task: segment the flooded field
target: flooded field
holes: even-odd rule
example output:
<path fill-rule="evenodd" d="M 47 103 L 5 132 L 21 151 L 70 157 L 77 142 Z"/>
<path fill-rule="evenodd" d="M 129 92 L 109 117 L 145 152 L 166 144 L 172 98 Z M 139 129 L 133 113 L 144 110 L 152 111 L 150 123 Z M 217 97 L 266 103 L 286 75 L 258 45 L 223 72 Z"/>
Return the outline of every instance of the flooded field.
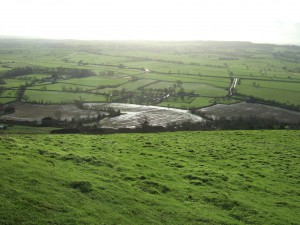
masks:
<path fill-rule="evenodd" d="M 80 109 L 75 105 L 73 104 L 59 105 L 48 105 L 38 104 L 20 103 L 16 103 L 11 105 L 15 107 L 15 113 L 5 115 L 1 117 L 0 118 L 3 119 L 21 121 L 35 121 L 40 122 L 43 118 L 48 116 L 56 119 L 65 120 L 65 119 L 70 120 L 73 118 L 80 117 L 96 116 L 98 112 L 88 110 L 84 110 Z"/>
<path fill-rule="evenodd" d="M 201 117 L 190 114 L 187 110 L 182 110 L 162 107 L 127 104 L 112 103 L 108 104 L 98 103 L 87 103 L 83 106 L 91 110 L 85 110 L 78 108 L 75 104 L 59 105 L 45 105 L 22 103 L 14 104 L 15 112 L 1 117 L 1 119 L 20 121 L 34 121 L 41 122 L 42 118 L 49 116 L 57 119 L 66 120 L 64 119 L 71 120 L 72 118 L 85 117 L 94 117 L 101 112 L 91 109 L 96 106 L 100 106 L 105 108 L 109 107 L 121 111 L 121 116 L 110 118 L 106 118 L 100 121 L 100 126 L 107 128 L 133 128 L 140 125 L 145 119 L 153 126 L 166 126 L 170 123 L 193 122 L 199 122 L 203 120 Z"/>
<path fill-rule="evenodd" d="M 280 121 L 285 122 L 292 123 L 296 123 L 300 122 L 300 112 L 297 112 L 276 107 L 265 105 L 254 103 L 247 103 L 244 102 L 235 104 L 228 105 L 218 104 L 210 107 L 199 109 L 199 111 L 204 112 L 208 116 L 214 118 L 227 117 L 225 118 L 238 117 L 247 117 L 254 116 L 260 118 L 274 118 Z"/>
<path fill-rule="evenodd" d="M 104 114 L 107 112 L 101 111 L 101 108 L 111 108 L 121 111 L 121 115 L 116 117 L 108 117 L 101 120 L 98 125 L 104 128 L 134 128 L 140 126 L 143 121 L 147 120 L 151 126 L 166 126 L 171 123 L 194 122 L 199 122 L 203 121 L 203 118 L 192 114 L 187 110 L 182 110 L 178 109 L 161 107 L 130 104 L 114 103 L 105 104 L 103 103 L 84 103 L 84 109 L 80 109 L 76 104 L 56 105 L 46 105 L 23 103 L 17 103 L 13 105 L 16 108 L 14 113 L 5 115 L 0 118 L 2 119 L 20 121 L 37 121 L 39 124 L 43 118 L 48 116 L 56 119 L 65 120 L 71 120 L 72 118 L 95 117 L 99 114 Z M 227 105 L 218 104 L 210 107 L 199 109 L 200 112 L 205 112 L 206 116 L 214 118 L 227 117 L 225 118 L 238 117 L 246 117 L 255 116 L 259 118 L 274 118 L 282 122 L 295 123 L 299 123 L 300 119 L 300 113 L 275 107 L 260 104 L 248 103 L 239 103 L 235 104 Z"/>
<path fill-rule="evenodd" d="M 131 104 L 111 103 L 105 105 L 112 108 L 121 110 L 122 115 L 118 116 L 119 117 L 107 118 L 101 120 L 100 125 L 107 128 L 133 128 L 138 126 L 146 119 L 151 126 L 166 126 L 170 123 L 195 122 L 200 122 L 204 120 L 200 117 L 195 115 L 189 114 L 188 110 L 184 110 L 169 108 L 160 107 L 152 106 L 148 106 Z M 87 103 L 83 105 L 89 106 L 98 105 L 104 105 L 100 103 Z"/>

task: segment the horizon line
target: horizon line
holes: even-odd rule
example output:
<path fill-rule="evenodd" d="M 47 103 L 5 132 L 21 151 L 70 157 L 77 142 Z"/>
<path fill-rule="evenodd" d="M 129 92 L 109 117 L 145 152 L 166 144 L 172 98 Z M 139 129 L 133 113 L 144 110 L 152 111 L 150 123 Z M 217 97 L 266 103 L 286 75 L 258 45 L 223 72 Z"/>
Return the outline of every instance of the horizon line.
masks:
<path fill-rule="evenodd" d="M 87 41 L 85 42 L 94 41 L 110 41 L 114 42 L 118 41 L 123 42 L 121 41 L 127 42 L 134 41 L 155 42 L 237 42 L 244 43 L 259 44 L 263 44 L 278 45 L 299 46 L 300 48 L 300 41 L 299 43 L 291 42 L 290 43 L 286 42 L 264 42 L 266 41 L 259 42 L 247 40 L 230 40 L 210 39 L 180 39 L 176 40 L 160 39 L 90 39 L 70 38 L 60 38 L 42 37 L 34 36 L 4 35 L 0 35 L 0 39 L 19 39 L 26 40 L 24 39 L 33 40 L 47 40 L 68 41 Z"/>

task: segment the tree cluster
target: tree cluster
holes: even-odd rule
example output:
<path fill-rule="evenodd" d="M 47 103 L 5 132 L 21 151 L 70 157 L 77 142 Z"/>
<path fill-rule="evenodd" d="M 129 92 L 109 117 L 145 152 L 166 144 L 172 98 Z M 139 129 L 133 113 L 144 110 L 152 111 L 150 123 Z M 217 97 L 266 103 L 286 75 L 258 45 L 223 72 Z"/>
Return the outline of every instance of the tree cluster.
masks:
<path fill-rule="evenodd" d="M 27 67 L 17 67 L 7 71 L 4 73 L 4 77 L 15 77 L 27 75 L 34 73 L 34 71 L 35 71 L 33 67 L 25 66 Z"/>
<path fill-rule="evenodd" d="M 250 97 L 247 97 L 246 102 L 251 103 L 259 103 L 273 106 L 278 107 L 284 108 L 289 110 L 300 111 L 300 105 L 290 104 L 286 103 L 282 103 L 275 100 L 267 100 L 260 98 L 252 96 L 248 96 Z M 243 95 L 238 94 L 241 96 Z M 244 97 L 246 97 L 245 95 Z"/>

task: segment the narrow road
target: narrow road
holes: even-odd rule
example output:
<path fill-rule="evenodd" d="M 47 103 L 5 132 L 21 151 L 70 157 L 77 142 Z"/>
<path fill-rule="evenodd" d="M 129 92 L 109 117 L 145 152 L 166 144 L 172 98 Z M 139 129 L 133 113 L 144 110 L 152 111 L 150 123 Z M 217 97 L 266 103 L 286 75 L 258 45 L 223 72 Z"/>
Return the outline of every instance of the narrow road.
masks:
<path fill-rule="evenodd" d="M 234 90 L 238 81 L 238 78 L 234 78 L 231 83 L 229 90 L 228 96 L 231 97 L 233 94 L 233 88 Z"/>

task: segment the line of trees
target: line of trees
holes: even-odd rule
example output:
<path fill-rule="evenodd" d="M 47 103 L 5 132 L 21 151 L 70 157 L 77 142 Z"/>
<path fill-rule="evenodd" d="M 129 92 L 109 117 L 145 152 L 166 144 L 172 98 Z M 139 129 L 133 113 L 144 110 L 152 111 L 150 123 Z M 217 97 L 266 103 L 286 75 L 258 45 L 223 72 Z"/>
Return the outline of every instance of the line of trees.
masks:
<path fill-rule="evenodd" d="M 25 66 L 27 67 L 17 67 L 7 71 L 4 73 L 4 77 L 15 77 L 27 75 L 33 74 L 35 70 L 33 67 Z"/>
<path fill-rule="evenodd" d="M 95 76 L 96 74 L 92 71 L 88 69 L 68 68 L 61 67 L 53 68 L 33 67 L 27 66 L 25 67 L 17 67 L 10 70 L 4 72 L 4 78 L 21 77 L 19 76 L 29 75 L 35 73 L 41 73 L 48 74 L 52 75 L 52 78 L 55 79 L 59 78 L 59 76 L 64 75 L 71 76 L 69 77 L 79 78 L 91 76 Z"/>
<path fill-rule="evenodd" d="M 252 96 L 247 96 L 239 94 L 235 94 L 238 96 L 241 96 L 245 98 L 246 98 L 246 102 L 251 103 L 257 103 L 264 104 L 276 107 L 278 107 L 290 110 L 299 111 L 300 111 L 300 105 L 290 104 L 286 103 L 282 103 L 275 100 L 267 100 L 260 98 Z"/>
<path fill-rule="evenodd" d="M 23 99 L 25 91 L 26 91 L 27 86 L 26 85 L 23 85 L 19 86 L 17 93 L 17 100 L 20 101 Z"/>

